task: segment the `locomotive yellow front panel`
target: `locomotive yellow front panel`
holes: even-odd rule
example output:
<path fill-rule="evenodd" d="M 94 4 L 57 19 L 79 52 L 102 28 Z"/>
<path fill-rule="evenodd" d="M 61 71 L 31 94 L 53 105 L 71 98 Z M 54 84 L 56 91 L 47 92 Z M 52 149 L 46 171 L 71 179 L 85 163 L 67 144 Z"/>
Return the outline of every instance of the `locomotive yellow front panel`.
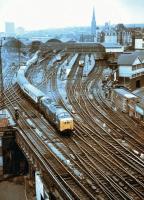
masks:
<path fill-rule="evenodd" d="M 73 120 L 61 120 L 60 123 L 60 129 L 61 133 L 63 131 L 69 130 L 73 130 L 74 124 L 73 125 Z"/>

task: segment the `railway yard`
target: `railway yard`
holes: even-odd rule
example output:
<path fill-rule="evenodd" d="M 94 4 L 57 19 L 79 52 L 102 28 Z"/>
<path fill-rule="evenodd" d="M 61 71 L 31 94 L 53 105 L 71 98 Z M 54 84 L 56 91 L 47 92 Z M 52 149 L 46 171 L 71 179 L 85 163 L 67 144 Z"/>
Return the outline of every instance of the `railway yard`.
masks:
<path fill-rule="evenodd" d="M 22 90 L 17 80 L 17 76 L 19 67 L 8 68 L 5 73 L 4 78 L 4 99 L 5 105 L 15 120 L 15 108 L 18 108 L 19 116 L 16 122 L 16 141 L 24 153 L 33 171 L 40 171 L 42 178 L 49 193 L 51 193 L 54 199 L 79 199 L 86 200 L 90 199 L 105 200 L 144 200 L 144 126 L 120 111 L 112 109 L 113 105 L 109 99 L 105 97 L 105 92 L 102 87 L 102 78 L 103 70 L 108 67 L 107 61 L 103 59 L 103 54 L 100 58 L 100 49 L 92 47 L 92 51 L 77 48 L 71 47 L 71 49 L 61 50 L 57 52 L 45 51 L 44 57 L 41 51 L 37 61 L 31 63 L 25 74 L 27 80 L 35 87 L 43 92 L 48 98 L 53 100 L 58 105 L 64 108 L 70 115 L 73 119 L 74 127 L 70 130 L 63 133 L 58 130 L 52 120 L 47 118 L 36 103 Z M 84 63 L 78 64 L 82 59 Z"/>

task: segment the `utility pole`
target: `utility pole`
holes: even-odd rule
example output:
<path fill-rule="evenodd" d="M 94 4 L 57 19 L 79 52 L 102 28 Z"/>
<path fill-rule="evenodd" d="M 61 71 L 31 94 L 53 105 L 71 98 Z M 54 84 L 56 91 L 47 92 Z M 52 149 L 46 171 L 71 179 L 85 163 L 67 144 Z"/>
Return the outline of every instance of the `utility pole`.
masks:
<path fill-rule="evenodd" d="M 2 66 L 2 58 L 1 54 L 2 46 L 2 39 L 4 38 L 1 38 L 0 41 L 0 108 L 4 106 L 4 102 L 3 91 L 4 87 L 3 89 L 3 79 Z"/>
<path fill-rule="evenodd" d="M 18 52 L 18 68 L 20 68 L 20 62 L 21 50 L 21 44 L 18 40 L 17 44 Z"/>

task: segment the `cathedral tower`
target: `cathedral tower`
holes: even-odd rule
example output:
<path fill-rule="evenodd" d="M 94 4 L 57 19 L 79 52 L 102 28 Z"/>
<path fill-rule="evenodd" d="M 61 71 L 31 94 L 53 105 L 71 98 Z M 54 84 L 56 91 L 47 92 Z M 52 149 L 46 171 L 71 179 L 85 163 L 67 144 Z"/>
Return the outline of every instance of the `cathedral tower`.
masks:
<path fill-rule="evenodd" d="M 92 35 L 96 35 L 96 25 L 95 14 L 95 10 L 93 6 L 93 12 L 91 24 L 91 33 Z"/>

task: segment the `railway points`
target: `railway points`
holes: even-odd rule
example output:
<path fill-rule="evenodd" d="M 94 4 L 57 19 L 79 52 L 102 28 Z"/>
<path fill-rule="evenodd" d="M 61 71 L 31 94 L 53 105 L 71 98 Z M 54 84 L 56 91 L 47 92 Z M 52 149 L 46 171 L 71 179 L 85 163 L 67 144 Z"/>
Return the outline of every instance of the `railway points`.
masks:
<path fill-rule="evenodd" d="M 107 64 L 104 59 L 99 59 L 99 54 L 90 51 L 90 43 L 86 48 L 83 46 L 83 53 L 80 46 L 67 46 L 68 52 L 62 51 L 62 56 L 60 59 L 60 52 L 53 52 L 53 56 L 47 56 L 43 59 L 39 57 L 40 63 L 33 53 L 32 58 L 25 64 L 30 66 L 33 70 L 23 69 L 26 74 L 26 79 L 23 83 L 29 82 L 35 86 L 30 86 L 34 92 L 30 95 L 35 95 L 38 89 L 44 88 L 47 84 L 47 89 L 40 91 L 36 98 L 35 103 L 28 96 L 23 94 L 18 85 L 10 83 L 5 92 L 5 102 L 8 109 L 14 118 L 15 112 L 17 106 L 19 115 L 15 129 L 15 139 L 27 161 L 25 164 L 29 166 L 29 170 L 24 172 L 29 173 L 30 178 L 35 181 L 37 196 L 46 196 L 64 199 L 135 199 L 143 199 L 144 185 L 143 179 L 144 163 L 144 154 L 142 133 L 143 129 L 139 126 L 139 134 L 136 133 L 136 123 L 118 111 L 119 112 L 112 112 L 110 104 L 110 100 L 106 98 L 103 92 L 101 79 L 103 70 Z M 41 111 L 37 103 L 38 103 L 43 95 L 46 100 L 57 106 L 56 109 L 63 108 L 73 120 L 74 124 L 74 130 L 72 129 L 72 134 L 61 134 L 54 128 L 59 122 L 52 123 Z M 79 66 L 79 62 L 82 53 L 86 64 L 87 65 Z M 41 70 L 41 82 L 35 78 Z M 68 126 L 68 119 L 65 117 L 65 126 Z M 60 114 L 52 115 L 52 120 Z M 75 53 L 71 52 L 75 48 Z M 90 67 L 87 69 L 88 62 Z M 86 74 L 85 79 L 82 77 Z"/>

